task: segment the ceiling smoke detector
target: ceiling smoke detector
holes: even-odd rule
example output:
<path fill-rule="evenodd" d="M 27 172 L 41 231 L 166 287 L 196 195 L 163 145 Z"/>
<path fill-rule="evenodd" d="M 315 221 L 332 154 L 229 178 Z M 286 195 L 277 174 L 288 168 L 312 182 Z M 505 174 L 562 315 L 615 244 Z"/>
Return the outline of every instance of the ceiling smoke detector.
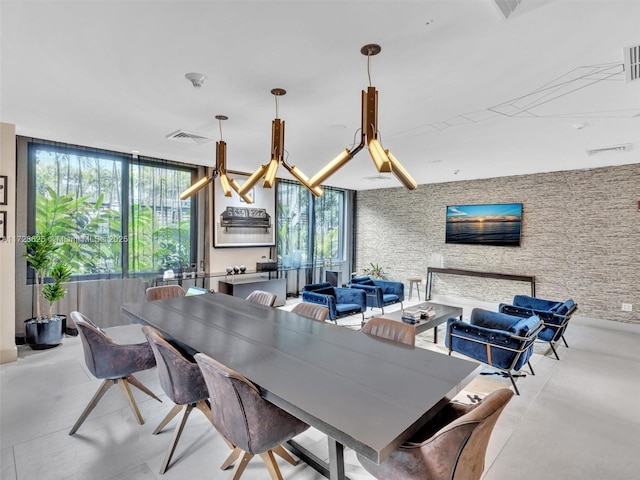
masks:
<path fill-rule="evenodd" d="M 194 88 L 200 88 L 203 84 L 206 78 L 206 75 L 194 72 L 189 73 L 185 74 L 185 76 L 192 84 Z"/>
<path fill-rule="evenodd" d="M 586 151 L 589 156 L 596 155 L 614 153 L 619 153 L 626 152 L 631 150 L 632 144 L 628 143 L 627 144 L 623 144 L 611 146 L 597 148 L 591 149 L 587 149 Z"/>

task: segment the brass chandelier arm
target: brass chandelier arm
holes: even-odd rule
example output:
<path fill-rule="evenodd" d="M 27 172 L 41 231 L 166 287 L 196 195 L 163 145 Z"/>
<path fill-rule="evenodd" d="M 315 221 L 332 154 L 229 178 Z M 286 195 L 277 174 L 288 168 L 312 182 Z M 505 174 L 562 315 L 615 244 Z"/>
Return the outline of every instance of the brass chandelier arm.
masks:
<path fill-rule="evenodd" d="M 295 166 L 289 165 L 283 158 L 282 163 L 285 169 L 293 176 L 316 197 L 320 197 L 324 193 L 321 187 L 317 186 L 313 187 L 310 183 L 309 178 L 299 169 Z"/>

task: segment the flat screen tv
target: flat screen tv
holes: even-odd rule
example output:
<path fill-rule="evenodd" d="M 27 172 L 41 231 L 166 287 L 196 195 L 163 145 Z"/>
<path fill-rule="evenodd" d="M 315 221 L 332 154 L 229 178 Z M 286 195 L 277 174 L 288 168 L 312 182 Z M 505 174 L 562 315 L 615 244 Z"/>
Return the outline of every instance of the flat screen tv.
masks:
<path fill-rule="evenodd" d="M 522 203 L 517 203 L 507 204 L 461 205 L 448 206 L 446 216 L 446 235 L 445 242 L 455 244 L 473 244 L 499 246 L 520 246 L 522 213 Z"/>

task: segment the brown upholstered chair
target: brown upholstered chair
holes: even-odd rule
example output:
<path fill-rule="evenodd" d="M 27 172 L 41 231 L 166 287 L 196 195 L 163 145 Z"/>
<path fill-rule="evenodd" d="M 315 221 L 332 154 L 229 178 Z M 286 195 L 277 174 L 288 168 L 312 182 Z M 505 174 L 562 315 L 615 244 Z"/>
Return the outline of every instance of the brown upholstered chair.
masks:
<path fill-rule="evenodd" d="M 296 304 L 292 310 L 292 312 L 310 319 L 319 321 L 324 322 L 326 318 L 329 313 L 328 309 L 320 305 L 306 302 L 301 302 Z"/>
<path fill-rule="evenodd" d="M 156 365 L 155 358 L 148 342 L 137 344 L 117 344 L 102 330 L 80 312 L 73 311 L 70 315 L 78 329 L 82 342 L 86 364 L 90 372 L 97 378 L 104 380 L 100 387 L 68 434 L 73 435 L 112 385 L 119 384 L 139 424 L 145 424 L 129 387 L 130 383 L 151 397 L 161 402 L 158 397 L 134 377 L 133 373 L 151 368 Z"/>
<path fill-rule="evenodd" d="M 199 409 L 210 422 L 211 412 L 208 400 L 209 394 L 200 369 L 196 363 L 188 360 L 155 329 L 145 325 L 142 329 L 151 347 L 156 360 L 161 385 L 168 398 L 176 404 L 152 433 L 156 435 L 177 415 L 182 411 L 183 414 L 179 424 L 175 429 L 173 437 L 159 473 L 163 474 L 167 469 L 189 415 L 194 408 Z"/>
<path fill-rule="evenodd" d="M 493 392 L 477 404 L 468 406 L 452 403 L 445 406 L 435 417 L 407 442 L 400 446 L 378 465 L 370 460 L 358 455 L 358 459 L 365 469 L 377 479 L 392 480 L 479 480 L 483 473 L 487 446 L 494 426 L 504 408 L 514 394 L 510 389 L 504 388 Z"/>
<path fill-rule="evenodd" d="M 172 298 L 180 297 L 184 297 L 186 293 L 183 287 L 179 285 L 165 285 L 161 286 L 150 287 L 146 289 L 146 300 L 149 301 L 162 300 Z"/>
<path fill-rule="evenodd" d="M 221 467 L 224 471 L 235 461 L 235 465 L 231 479 L 238 480 L 254 455 L 259 455 L 265 463 L 272 480 L 282 480 L 281 474 L 273 454 L 276 453 L 293 465 L 298 464 L 281 445 L 307 429 L 308 425 L 276 406 L 263 399 L 257 387 L 246 378 L 204 354 L 196 353 L 195 358 L 202 371 L 209 392 L 212 409 L 216 412 L 224 412 L 224 415 L 214 415 L 211 420 L 214 426 L 227 441 L 235 445 L 235 449 Z"/>
<path fill-rule="evenodd" d="M 415 328 L 409 324 L 385 318 L 378 317 L 370 319 L 362 328 L 361 332 L 414 346 L 415 344 Z"/>
<path fill-rule="evenodd" d="M 245 299 L 251 302 L 271 307 L 275 306 L 274 305 L 277 297 L 275 294 L 268 292 L 259 290 L 255 290 Z"/>

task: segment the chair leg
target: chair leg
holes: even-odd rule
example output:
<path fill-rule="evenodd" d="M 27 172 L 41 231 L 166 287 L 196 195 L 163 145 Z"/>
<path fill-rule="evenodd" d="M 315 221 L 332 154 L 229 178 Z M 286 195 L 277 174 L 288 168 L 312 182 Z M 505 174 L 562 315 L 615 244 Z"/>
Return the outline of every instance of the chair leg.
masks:
<path fill-rule="evenodd" d="M 176 404 L 164 418 L 161 422 L 152 433 L 153 435 L 157 435 L 184 407 Z"/>
<path fill-rule="evenodd" d="M 244 471 L 247 465 L 251 459 L 254 455 L 244 451 L 240 450 L 242 454 L 241 458 L 236 463 L 233 471 L 231 476 L 229 480 L 238 480 Z"/>
<path fill-rule="evenodd" d="M 553 341 L 550 341 L 549 344 L 556 359 L 559 360 L 560 360 L 555 347 Z"/>
<path fill-rule="evenodd" d="M 159 473 L 164 474 L 167 469 L 178 442 L 187 420 L 190 413 L 194 409 L 194 404 L 189 404 L 183 406 L 184 413 L 181 420 L 179 425 L 175 429 L 173 437 L 168 451 L 166 455 L 160 470 Z"/>
<path fill-rule="evenodd" d="M 130 388 L 129 387 L 129 383 L 125 378 L 121 378 L 116 380 L 128 401 L 131 409 L 132 410 L 137 421 L 141 425 L 145 424 L 143 418 L 138 408 Z"/>
<path fill-rule="evenodd" d="M 137 388 L 144 393 L 145 393 L 152 398 L 153 398 L 161 403 L 163 401 L 159 398 L 145 386 L 136 378 L 132 375 L 127 376 L 125 380 Z"/>
<path fill-rule="evenodd" d="M 272 480 L 283 480 L 281 473 L 273 455 L 273 453 L 270 449 L 269 451 L 259 454 L 265 464 L 270 475 Z"/>
<path fill-rule="evenodd" d="M 516 394 L 519 395 L 520 395 L 519 391 L 516 385 L 515 379 L 513 377 L 511 371 L 507 372 L 510 379 L 514 388 Z"/>
<path fill-rule="evenodd" d="M 535 373 L 531 364 L 529 360 L 527 363 L 527 364 L 529 368 L 532 375 L 535 375 Z"/>
<path fill-rule="evenodd" d="M 72 428 L 69 433 L 69 435 L 75 434 L 78 429 L 82 424 L 104 395 L 109 388 L 117 382 L 111 379 L 105 379 L 101 385 Z"/>
<path fill-rule="evenodd" d="M 295 466 L 298 464 L 298 460 L 297 462 L 282 445 L 280 445 L 272 449 L 272 452 L 278 455 L 283 459 L 292 465 Z"/>
<path fill-rule="evenodd" d="M 561 337 L 564 343 L 566 348 L 570 348 L 569 347 L 563 334 Z"/>
<path fill-rule="evenodd" d="M 243 452 L 240 448 L 236 447 L 235 447 L 220 467 L 221 470 L 225 470 L 229 468 L 240 456 Z"/>

